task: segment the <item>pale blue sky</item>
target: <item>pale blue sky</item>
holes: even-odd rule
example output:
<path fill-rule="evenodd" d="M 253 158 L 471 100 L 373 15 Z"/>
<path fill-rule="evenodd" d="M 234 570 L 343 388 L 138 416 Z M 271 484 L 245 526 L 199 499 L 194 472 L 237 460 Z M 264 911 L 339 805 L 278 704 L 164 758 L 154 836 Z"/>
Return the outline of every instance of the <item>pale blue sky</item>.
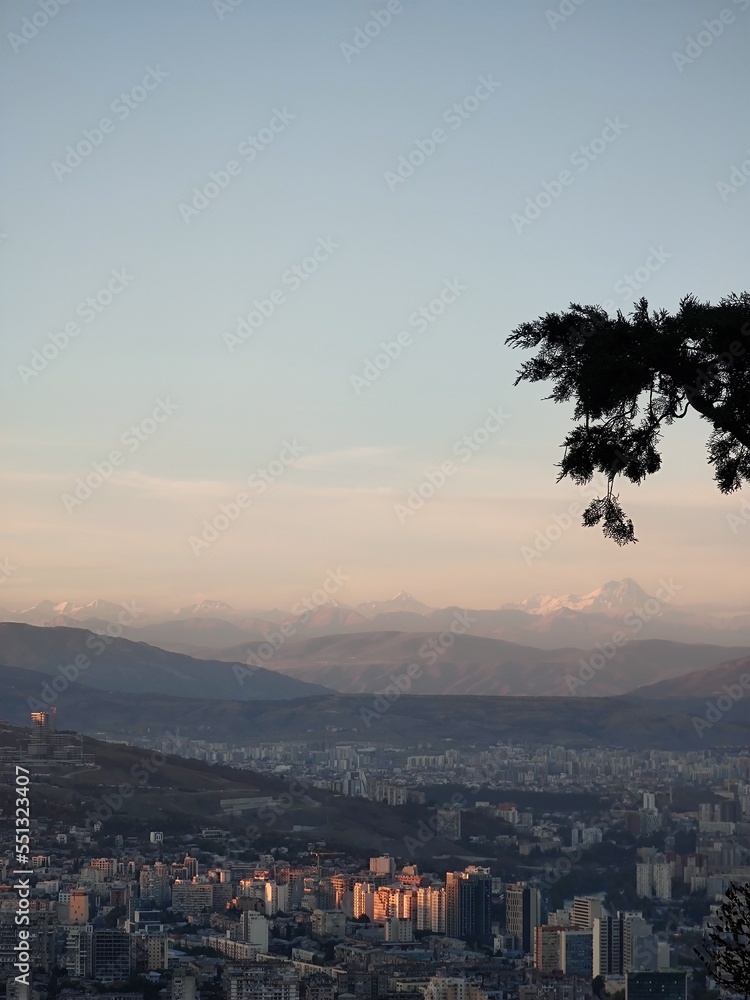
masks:
<path fill-rule="evenodd" d="M 355 55 L 341 50 L 385 3 L 354 0 L 244 0 L 221 17 L 210 0 L 69 0 L 25 45 L 12 38 L 42 8 L 31 0 L 3 4 L 4 171 L 4 442 L 7 507 L 0 553 L 18 567 L 0 591 L 5 606 L 51 597 L 128 599 L 140 593 L 165 606 L 205 596 L 254 605 L 289 604 L 340 565 L 351 578 L 339 599 L 355 601 L 407 588 L 429 602 L 497 605 L 535 590 L 589 590 L 607 578 L 631 575 L 648 588 L 667 572 L 684 580 L 685 600 L 737 596 L 750 537 L 750 522 L 732 532 L 724 514 L 739 511 L 743 497 L 719 498 L 702 457 L 707 430 L 698 419 L 678 428 L 662 476 L 622 492 L 642 542 L 627 552 L 576 526 L 531 565 L 520 554 L 581 491 L 555 485 L 553 464 L 568 423 L 564 408 L 540 401 L 545 387 L 511 386 L 522 356 L 502 346 L 515 324 L 576 301 L 628 305 L 638 294 L 671 309 L 688 290 L 710 300 L 747 286 L 748 189 L 721 198 L 715 185 L 748 155 L 750 0 L 585 1 L 553 28 L 547 0 L 404 0 L 386 27 Z M 287 440 L 297 439 L 306 455 L 206 550 L 194 556 L 188 540 Z M 400 524 L 393 509 L 496 406 L 512 417 L 416 516 Z M 129 426 L 147 417 L 161 396 L 179 407 L 86 502 L 68 513 L 60 497 L 109 454 Z M 454 278 L 467 290 L 359 396 L 350 379 Z M 133 280 L 64 350 L 38 376 L 23 378 L 18 369 L 123 267 Z M 286 294 L 274 315 L 231 355 L 221 336 L 276 287 Z M 178 207 L 234 158 L 242 169 L 208 206 L 186 224 Z M 447 140 L 394 191 L 384 175 L 438 126 Z M 574 182 L 520 234 L 510 219 L 566 168 Z M 107 116 L 114 129 L 68 174 L 52 166 Z M 321 238 L 340 245 L 296 291 L 281 275 L 309 255 Z M 692 63 L 677 68 L 674 57 L 726 9 L 734 18 Z M 619 295 L 615 284 L 648 260 L 652 246 L 670 255 L 637 294 Z M 601 135 L 608 118 L 628 127 L 582 172 L 570 157 Z M 237 147 L 268 125 L 277 110 L 293 117 L 249 164 Z M 500 83 L 456 129 L 443 117 L 473 92 L 481 76 Z M 167 75 L 126 116 L 118 97 L 139 86 L 150 69 Z"/>

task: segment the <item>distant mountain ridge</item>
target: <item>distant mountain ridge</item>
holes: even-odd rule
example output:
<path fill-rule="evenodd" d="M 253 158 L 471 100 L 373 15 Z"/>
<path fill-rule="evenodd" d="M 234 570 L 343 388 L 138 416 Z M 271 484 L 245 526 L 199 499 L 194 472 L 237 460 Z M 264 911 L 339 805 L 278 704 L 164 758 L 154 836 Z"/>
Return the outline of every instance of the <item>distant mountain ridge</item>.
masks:
<path fill-rule="evenodd" d="M 469 610 L 475 620 L 470 634 L 548 650 L 568 647 L 587 648 L 609 640 L 622 622 L 640 638 L 738 647 L 750 644 L 750 613 L 728 614 L 682 609 L 677 601 L 650 596 L 636 581 L 627 578 L 608 582 L 590 593 L 555 596 L 542 593 L 498 609 Z M 118 634 L 136 641 L 145 641 L 186 655 L 218 656 L 224 648 L 244 642 L 264 641 L 285 622 L 291 629 L 289 644 L 318 636 L 390 631 L 421 633 L 445 630 L 460 608 L 432 608 L 402 590 L 389 600 L 363 602 L 353 607 L 337 600 L 314 607 L 307 614 L 295 616 L 281 609 L 235 609 L 222 600 L 205 600 L 165 613 L 140 612 L 118 627 Z M 108 623 L 122 623 L 124 606 L 105 601 L 93 601 L 87 604 L 45 601 L 21 612 L 0 609 L 0 619 L 43 626 L 79 625 L 100 633 L 107 631 Z"/>
<path fill-rule="evenodd" d="M 537 594 L 517 604 L 506 604 L 502 608 L 519 610 L 534 614 L 548 614 L 565 609 L 581 612 L 610 615 L 626 613 L 648 601 L 650 596 L 638 583 L 630 578 L 626 578 L 620 581 L 610 581 L 601 587 L 583 596 L 571 594 L 560 597 Z"/>
<path fill-rule="evenodd" d="M 683 644 L 662 640 L 634 640 L 625 643 L 607 660 L 599 647 L 548 650 L 470 634 L 455 634 L 450 645 L 440 643 L 440 633 L 374 632 L 316 637 L 282 646 L 266 663 L 271 669 L 348 695 L 381 691 L 393 682 L 393 678 L 406 676 L 411 665 L 409 693 L 419 695 L 490 695 L 494 696 L 595 697 L 625 695 L 654 680 L 672 683 L 725 661 L 728 656 L 750 656 L 750 647 L 725 647 L 703 644 Z M 262 643 L 247 643 L 215 654 L 220 660 L 260 654 Z M 588 666 L 603 659 L 607 662 L 599 670 Z"/>
<path fill-rule="evenodd" d="M 36 690 L 46 690 L 52 682 L 67 687 L 60 677 L 87 687 L 132 694 L 158 693 L 211 699 L 264 700 L 307 697 L 320 693 L 375 694 L 408 676 L 410 695 L 465 695 L 557 698 L 619 696 L 657 681 L 672 681 L 673 689 L 662 697 L 676 697 L 674 688 L 692 674 L 733 659 L 750 657 L 750 647 L 725 647 L 703 644 L 683 644 L 662 640 L 630 640 L 610 652 L 603 642 L 592 648 L 567 647 L 548 650 L 453 630 L 424 632 L 376 631 L 307 637 L 286 643 L 279 631 L 274 645 L 267 640 L 243 641 L 220 651 L 195 655 L 165 650 L 152 644 L 98 634 L 79 627 L 42 627 L 16 623 L 0 623 L 0 663 L 36 673 Z M 171 622 L 170 628 L 197 627 L 235 629 L 225 622 L 197 618 L 191 622 Z"/>
<path fill-rule="evenodd" d="M 331 692 L 320 685 L 303 681 L 238 660 L 218 661 L 199 659 L 121 638 L 110 638 L 81 628 L 32 626 L 24 623 L 0 623 L 0 665 L 27 670 L 35 675 L 35 683 L 29 687 L 35 698 L 44 700 L 51 695 L 54 700 L 74 681 L 84 687 L 114 692 L 138 694 L 157 693 L 198 698 L 223 698 L 241 701 L 256 699 L 270 700 L 305 697 Z"/>
<path fill-rule="evenodd" d="M 748 699 L 744 706 L 745 715 L 750 719 L 750 656 L 736 659 L 682 675 L 668 681 L 662 680 L 636 688 L 632 693 L 639 698 L 678 700 L 712 698 L 726 694 L 726 688 L 730 688 L 733 701 L 742 701 Z"/>

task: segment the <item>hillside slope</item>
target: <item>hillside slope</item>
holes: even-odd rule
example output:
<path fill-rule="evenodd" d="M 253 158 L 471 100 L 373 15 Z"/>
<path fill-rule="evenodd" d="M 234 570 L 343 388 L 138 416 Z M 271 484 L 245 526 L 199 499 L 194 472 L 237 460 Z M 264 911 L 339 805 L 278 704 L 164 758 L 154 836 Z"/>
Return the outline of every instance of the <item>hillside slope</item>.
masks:
<path fill-rule="evenodd" d="M 198 659 L 125 639 L 101 636 L 80 628 L 34 626 L 17 623 L 1 623 L 0 628 L 0 663 L 32 672 L 35 676 L 32 695 L 40 698 L 53 679 L 64 690 L 70 677 L 85 687 L 136 694 L 152 692 L 201 698 L 260 699 L 296 698 L 323 693 L 327 690 L 317 684 L 285 676 L 281 672 L 245 666 L 245 659 L 235 662 Z"/>
<path fill-rule="evenodd" d="M 591 661 L 596 665 L 604 659 L 599 648 L 582 649 L 570 648 L 546 650 L 473 635 L 448 635 L 453 644 L 440 646 L 440 633 L 418 633 L 390 631 L 331 636 L 286 643 L 264 662 L 270 669 L 344 693 L 378 692 L 391 683 L 391 677 L 401 675 L 414 663 L 420 671 L 412 670 L 411 694 L 440 695 L 461 694 L 527 696 L 600 696 L 625 694 L 645 683 L 674 677 L 720 663 L 730 655 L 749 655 L 750 649 L 676 643 L 665 640 L 632 640 L 623 644 L 597 671 L 585 666 Z M 216 658 L 230 661 L 258 654 L 261 644 L 250 642 L 218 652 Z M 582 676 L 594 675 L 584 684 L 574 683 Z"/>

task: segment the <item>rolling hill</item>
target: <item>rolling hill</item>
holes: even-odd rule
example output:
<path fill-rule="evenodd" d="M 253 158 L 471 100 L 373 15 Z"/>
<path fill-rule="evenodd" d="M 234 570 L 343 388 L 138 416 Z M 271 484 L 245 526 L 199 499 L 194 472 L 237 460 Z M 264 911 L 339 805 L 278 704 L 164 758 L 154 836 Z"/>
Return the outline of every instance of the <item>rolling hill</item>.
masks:
<path fill-rule="evenodd" d="M 218 827 L 244 839 L 249 823 L 255 830 L 248 843 L 256 850 L 278 844 L 288 837 L 302 843 L 310 839 L 309 829 L 326 840 L 329 848 L 404 854 L 404 838 L 414 833 L 414 825 L 401 813 L 383 804 L 339 796 L 325 790 L 309 787 L 301 794 L 290 794 L 290 785 L 280 777 L 158 753 L 126 745 L 84 738 L 84 752 L 93 755 L 96 766 L 34 775 L 34 807 L 36 816 L 54 815 L 80 825 L 89 817 L 102 821 L 102 835 L 141 833 L 150 826 L 163 830 L 166 836 L 193 834 L 198 840 L 202 827 Z M 235 799 L 283 802 L 270 814 L 251 810 L 233 818 L 228 811 Z M 0 744 L 16 747 L 28 739 L 28 731 L 0 724 Z M 455 843 L 436 836 L 429 846 L 438 855 L 457 850 Z M 0 808 L 11 808 L 12 787 L 0 785 Z M 105 797 L 122 791 L 128 785 L 130 794 L 118 796 L 121 804 L 113 811 Z M 294 825 L 304 826 L 306 831 L 293 834 Z M 420 816 L 429 817 L 427 807 L 421 807 Z"/>
<path fill-rule="evenodd" d="M 95 736 L 104 735 L 126 741 L 142 736 L 165 736 L 169 732 L 202 739 L 246 743 L 269 740 L 314 741 L 353 740 L 393 747 L 433 746 L 446 748 L 460 743 L 486 745 L 503 741 L 520 745 L 554 743 L 569 746 L 616 746 L 686 749 L 714 746 L 747 746 L 750 741 L 750 716 L 739 711 L 725 717 L 699 738 L 693 725 L 694 704 L 631 699 L 626 697 L 598 698 L 427 696 L 404 696 L 392 703 L 372 695 L 328 695 L 281 701 L 201 699 L 160 694 L 144 695 L 108 692 L 73 683 L 55 701 L 58 728 L 69 728 Z M 0 666 L 1 716 L 16 726 L 27 722 L 29 715 L 28 696 L 38 697 L 29 671 Z"/>
<path fill-rule="evenodd" d="M 750 695 L 750 657 L 744 657 L 675 677 L 667 682 L 660 681 L 637 688 L 633 693 L 641 698 L 669 700 L 688 699 L 708 699 L 725 694 L 724 687 L 731 686 L 738 696 L 736 700 L 744 699 Z M 745 709 L 750 717 L 750 699 Z"/>
<path fill-rule="evenodd" d="M 133 694 L 156 693 L 204 698 L 253 699 L 277 699 L 302 697 L 324 693 L 326 689 L 317 684 L 288 677 L 277 671 L 245 666 L 246 658 L 233 662 L 199 659 L 124 639 L 98 635 L 81 628 L 32 626 L 21 623 L 1 623 L 0 628 L 0 663 L 34 673 L 33 696 L 40 698 L 45 685 L 55 680 L 59 687 L 66 688 L 68 679 L 75 679 L 81 686 Z"/>
<path fill-rule="evenodd" d="M 598 648 L 588 649 L 567 648 L 547 650 L 469 634 L 453 636 L 453 644 L 440 646 L 439 633 L 420 633 L 390 631 L 322 637 L 284 643 L 265 663 L 270 669 L 344 693 L 378 692 L 391 682 L 391 676 L 404 673 L 411 663 L 418 665 L 409 693 L 424 695 L 462 695 L 559 696 L 577 695 L 596 696 L 624 694 L 653 679 L 664 680 L 720 663 L 729 655 L 749 655 L 750 649 L 676 643 L 660 640 L 633 640 L 623 644 L 585 684 L 572 687 L 568 678 L 578 678 L 583 665 L 605 659 Z M 249 642 L 217 653 L 215 659 L 235 660 L 258 654 L 262 644 Z"/>

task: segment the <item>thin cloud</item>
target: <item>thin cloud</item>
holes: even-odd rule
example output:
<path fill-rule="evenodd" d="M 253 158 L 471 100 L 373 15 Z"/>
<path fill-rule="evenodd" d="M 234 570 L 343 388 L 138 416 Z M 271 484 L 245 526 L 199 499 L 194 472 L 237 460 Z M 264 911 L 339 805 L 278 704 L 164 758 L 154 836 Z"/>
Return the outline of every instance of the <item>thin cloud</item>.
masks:
<path fill-rule="evenodd" d="M 382 465 L 389 459 L 393 458 L 401 450 L 397 448 L 374 446 L 360 446 L 303 456 L 294 464 L 297 469 L 318 469 L 325 470 L 347 465 L 354 466 L 372 464 Z"/>

